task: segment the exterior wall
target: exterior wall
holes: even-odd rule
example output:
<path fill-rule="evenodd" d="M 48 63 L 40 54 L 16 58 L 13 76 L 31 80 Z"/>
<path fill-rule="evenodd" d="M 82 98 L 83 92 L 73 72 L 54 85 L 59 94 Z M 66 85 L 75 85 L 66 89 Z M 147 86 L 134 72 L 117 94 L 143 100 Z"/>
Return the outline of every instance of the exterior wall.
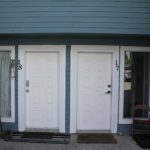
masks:
<path fill-rule="evenodd" d="M 65 45 L 63 44 L 67 45 L 66 48 L 66 57 L 67 55 L 66 64 L 66 117 L 65 121 L 66 127 L 65 129 L 66 133 L 69 133 L 70 129 L 70 123 L 69 125 L 70 119 L 70 57 L 71 45 L 75 44 L 78 45 L 119 45 L 138 46 L 150 46 L 149 38 L 112 38 L 92 37 L 46 37 L 0 37 L 0 45 L 29 45 L 33 44 L 37 45 L 44 44 L 50 45 L 52 44 L 56 44 L 61 45 L 59 44 Z M 16 72 L 15 83 L 15 102 L 16 106 L 15 115 L 15 123 L 3 123 L 3 125 L 4 129 L 9 130 L 18 130 L 18 69 L 16 69 L 15 72 Z M 121 132 L 126 134 L 130 134 L 131 132 L 132 126 L 130 125 L 125 124 L 122 124 L 118 125 L 118 132 Z M 18 59 L 18 46 L 16 46 L 15 54 L 15 58 Z"/>
<path fill-rule="evenodd" d="M 53 1 L 55 0 L 36 0 L 32 1 L 26 0 L 16 0 L 6 1 L 2 0 L 4 1 L 0 1 L 0 34 L 12 34 L 43 33 L 49 34 L 64 33 L 64 34 L 71 33 L 76 33 L 80 34 L 82 33 L 89 34 L 87 33 L 104 34 L 129 34 L 150 35 L 150 20 L 149 16 L 150 12 L 150 1 L 146 0 L 127 0 L 123 1 L 109 0 L 106 1 L 102 0 L 76 0 L 78 1 L 72 0 L 68 1 L 64 0 L 64 1 L 59 0 Z"/>
<path fill-rule="evenodd" d="M 127 135 L 131 135 L 132 133 L 132 125 L 130 124 L 118 124 L 118 134 L 119 132 L 124 134 Z"/>

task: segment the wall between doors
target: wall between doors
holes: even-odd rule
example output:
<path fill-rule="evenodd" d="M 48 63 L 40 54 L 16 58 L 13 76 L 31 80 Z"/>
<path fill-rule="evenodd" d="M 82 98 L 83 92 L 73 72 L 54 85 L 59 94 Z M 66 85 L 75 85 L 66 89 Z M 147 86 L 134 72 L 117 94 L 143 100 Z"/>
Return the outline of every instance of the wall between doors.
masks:
<path fill-rule="evenodd" d="M 86 36 L 80 37 L 82 36 L 76 37 L 70 36 L 58 36 L 60 37 L 52 36 L 54 37 L 49 36 L 45 37 L 46 36 L 19 36 L 21 37 L 15 36 L 8 36 L 2 37 L 1 35 L 0 40 L 0 45 L 2 46 L 15 45 L 15 58 L 17 61 L 19 52 L 18 47 L 18 45 L 54 45 L 52 44 L 59 45 L 66 45 L 66 99 L 65 124 L 66 125 L 65 130 L 68 133 L 70 130 L 70 81 L 70 59 L 71 45 L 112 45 L 131 46 L 150 46 L 150 37 L 90 37 Z M 18 129 L 18 69 L 15 69 L 15 75 L 16 73 L 15 80 L 15 122 L 13 123 L 3 123 L 3 128 L 6 130 L 10 130 L 17 131 Z M 118 131 L 120 132 L 127 133 L 131 133 L 131 125 L 121 124 L 122 125 L 118 125 Z"/>

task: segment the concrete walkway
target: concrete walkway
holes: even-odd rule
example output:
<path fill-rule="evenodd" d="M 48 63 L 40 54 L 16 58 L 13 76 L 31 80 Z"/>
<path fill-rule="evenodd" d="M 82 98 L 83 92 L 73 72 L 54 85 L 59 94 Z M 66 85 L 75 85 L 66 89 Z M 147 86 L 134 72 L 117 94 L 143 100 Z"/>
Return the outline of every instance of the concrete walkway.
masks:
<path fill-rule="evenodd" d="M 0 150 L 142 150 L 133 140 L 132 142 L 132 138 L 128 136 L 117 136 L 116 134 L 115 138 L 116 138 L 118 143 L 116 144 L 79 144 L 76 142 L 76 138 L 77 137 L 73 136 L 71 138 L 70 144 L 66 145 L 56 144 L 46 144 L 34 143 L 30 143 L 12 142 L 6 142 L 2 140 L 0 140 Z"/>

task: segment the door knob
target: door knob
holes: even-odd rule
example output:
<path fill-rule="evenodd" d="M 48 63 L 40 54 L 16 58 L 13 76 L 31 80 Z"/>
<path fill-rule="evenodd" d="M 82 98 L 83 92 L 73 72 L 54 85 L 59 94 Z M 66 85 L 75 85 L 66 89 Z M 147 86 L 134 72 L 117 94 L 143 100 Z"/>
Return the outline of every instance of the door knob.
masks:
<path fill-rule="evenodd" d="M 111 92 L 112 91 L 108 91 L 104 94 L 110 94 Z"/>

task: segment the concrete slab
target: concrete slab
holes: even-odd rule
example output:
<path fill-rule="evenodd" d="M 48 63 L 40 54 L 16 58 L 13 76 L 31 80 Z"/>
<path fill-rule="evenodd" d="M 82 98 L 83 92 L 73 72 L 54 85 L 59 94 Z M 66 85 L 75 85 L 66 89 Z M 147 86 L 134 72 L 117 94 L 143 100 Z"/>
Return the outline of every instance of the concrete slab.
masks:
<path fill-rule="evenodd" d="M 141 148 L 134 142 L 130 136 L 121 136 L 115 135 L 115 137 L 118 143 L 116 144 L 78 144 L 76 139 L 76 135 L 72 135 L 71 138 L 70 144 L 66 145 L 58 144 L 52 144 L 30 143 L 12 142 L 6 142 L 2 140 L 0 140 L 0 150 L 142 150 L 142 148 Z"/>

